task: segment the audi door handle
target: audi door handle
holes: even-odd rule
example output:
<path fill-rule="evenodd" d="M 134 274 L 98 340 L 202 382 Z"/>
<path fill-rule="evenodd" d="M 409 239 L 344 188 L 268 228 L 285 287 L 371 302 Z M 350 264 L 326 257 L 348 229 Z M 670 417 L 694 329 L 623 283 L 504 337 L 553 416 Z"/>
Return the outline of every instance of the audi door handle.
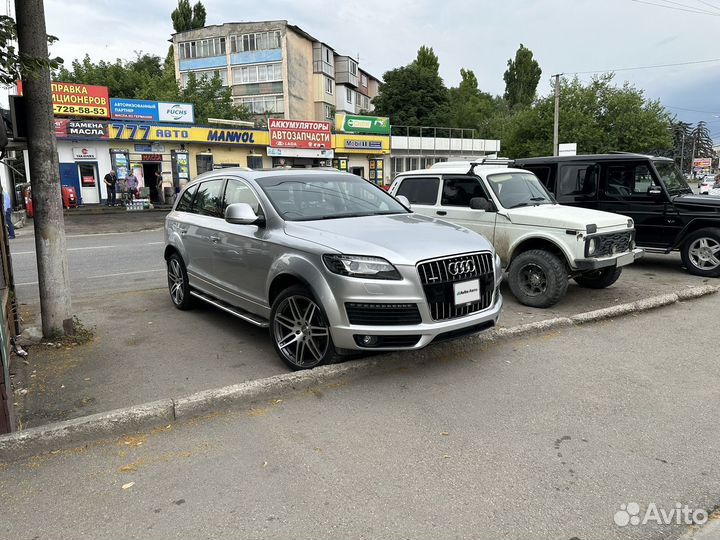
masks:
<path fill-rule="evenodd" d="M 447 215 L 447 212 L 445 211 L 436 211 L 437 216 L 438 215 L 443 216 Z"/>

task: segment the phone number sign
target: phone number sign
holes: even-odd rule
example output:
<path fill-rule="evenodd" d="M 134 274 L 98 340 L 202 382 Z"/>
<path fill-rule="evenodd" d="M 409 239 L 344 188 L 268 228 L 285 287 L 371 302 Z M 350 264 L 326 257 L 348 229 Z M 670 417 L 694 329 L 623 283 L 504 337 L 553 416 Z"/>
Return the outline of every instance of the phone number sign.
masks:
<path fill-rule="evenodd" d="M 54 82 L 51 84 L 53 111 L 57 115 L 99 117 L 108 118 L 110 115 L 108 88 L 104 86 L 97 86 L 81 84 Z"/>

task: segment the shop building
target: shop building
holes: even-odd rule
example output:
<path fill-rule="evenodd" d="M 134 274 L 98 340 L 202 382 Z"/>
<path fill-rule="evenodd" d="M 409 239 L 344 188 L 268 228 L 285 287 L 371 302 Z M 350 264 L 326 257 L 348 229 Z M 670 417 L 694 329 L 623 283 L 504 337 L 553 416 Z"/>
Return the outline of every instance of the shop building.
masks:
<path fill-rule="evenodd" d="M 500 140 L 488 139 L 428 136 L 401 136 L 393 135 L 391 142 L 390 167 L 390 179 L 401 172 L 426 168 L 437 162 L 447 161 L 451 159 L 472 159 L 484 156 L 496 157 L 500 151 Z M 441 127 L 436 129 L 442 131 Z M 393 130 L 398 129 L 393 126 Z"/>
<path fill-rule="evenodd" d="M 197 77 L 219 75 L 224 85 L 231 87 L 234 102 L 248 107 L 257 116 L 288 119 L 302 119 L 332 122 L 335 109 L 354 113 L 372 110 L 371 99 L 377 95 L 379 81 L 362 70 L 355 59 L 337 54 L 331 46 L 315 38 L 297 26 L 281 21 L 226 23 L 174 34 L 171 39 L 174 49 L 176 77 L 180 85 L 185 85 L 191 72 Z M 353 108 L 344 106 L 349 96 Z"/>

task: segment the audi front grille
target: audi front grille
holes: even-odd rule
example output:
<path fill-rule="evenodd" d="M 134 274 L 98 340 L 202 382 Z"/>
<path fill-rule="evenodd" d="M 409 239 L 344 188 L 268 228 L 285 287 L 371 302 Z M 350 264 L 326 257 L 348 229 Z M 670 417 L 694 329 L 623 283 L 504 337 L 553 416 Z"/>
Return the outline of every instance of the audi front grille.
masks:
<path fill-rule="evenodd" d="M 432 319 L 436 321 L 447 320 L 465 316 L 489 308 L 493 299 L 495 283 L 493 254 L 489 253 L 473 253 L 421 262 L 417 266 L 419 275 L 429 307 Z M 454 306 L 454 283 L 478 279 L 480 287 L 480 297 L 478 301 L 458 306 Z"/>

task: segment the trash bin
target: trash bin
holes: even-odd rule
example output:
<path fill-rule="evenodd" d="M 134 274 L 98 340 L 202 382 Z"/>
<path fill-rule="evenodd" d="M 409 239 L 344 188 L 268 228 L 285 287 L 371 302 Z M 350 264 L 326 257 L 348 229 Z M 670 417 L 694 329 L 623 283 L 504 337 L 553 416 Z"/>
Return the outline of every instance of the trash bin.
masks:
<path fill-rule="evenodd" d="M 63 206 L 65 208 L 78 208 L 78 201 L 76 192 L 75 187 L 63 185 L 61 189 Z"/>

